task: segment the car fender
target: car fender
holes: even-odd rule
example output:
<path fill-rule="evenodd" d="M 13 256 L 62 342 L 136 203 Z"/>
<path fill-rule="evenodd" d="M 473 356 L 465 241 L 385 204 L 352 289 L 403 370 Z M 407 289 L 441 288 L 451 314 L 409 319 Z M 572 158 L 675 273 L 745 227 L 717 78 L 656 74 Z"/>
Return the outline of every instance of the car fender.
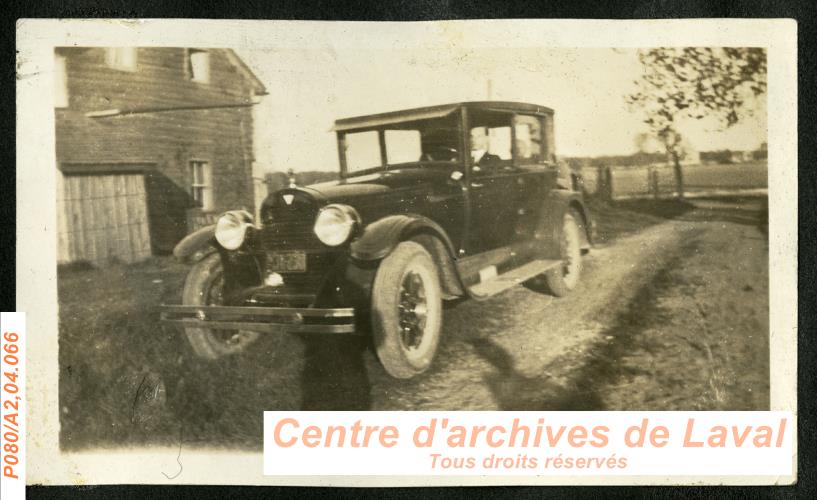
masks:
<path fill-rule="evenodd" d="M 578 222 L 580 226 L 582 239 L 582 248 L 588 250 L 593 240 L 592 229 L 593 225 L 586 207 L 579 193 L 567 190 L 552 190 L 545 199 L 542 204 L 539 221 L 534 237 L 539 242 L 538 246 L 540 253 L 540 257 L 547 259 L 561 259 L 560 244 L 561 233 L 565 214 L 570 210 L 577 212 L 581 218 Z"/>
<path fill-rule="evenodd" d="M 401 242 L 418 233 L 430 233 L 439 238 L 444 244 L 449 252 L 453 255 L 453 245 L 444 230 L 435 222 L 423 216 L 415 214 L 406 214 L 387 216 L 369 224 L 363 229 L 362 234 L 351 243 L 350 250 L 352 257 L 361 261 L 379 260 L 385 257 Z"/>
<path fill-rule="evenodd" d="M 177 259 L 185 261 L 197 262 L 212 253 L 217 251 L 215 240 L 215 225 L 213 224 L 201 228 L 188 235 L 179 242 L 173 250 L 173 254 Z"/>
<path fill-rule="evenodd" d="M 445 297 L 449 299 L 463 295 L 465 289 L 454 263 L 455 250 L 453 244 L 443 228 L 433 221 L 421 215 L 413 214 L 387 216 L 364 227 L 361 236 L 350 244 L 350 253 L 354 261 L 367 265 L 375 263 L 389 255 L 400 242 L 410 240 L 420 243 L 427 249 L 439 267 L 441 283 Z"/>
<path fill-rule="evenodd" d="M 574 192 L 569 199 L 569 208 L 579 214 L 581 218 L 578 222 L 580 226 L 582 241 L 582 250 L 589 250 L 596 239 L 596 225 L 594 220 L 582 197 L 579 193 Z"/>

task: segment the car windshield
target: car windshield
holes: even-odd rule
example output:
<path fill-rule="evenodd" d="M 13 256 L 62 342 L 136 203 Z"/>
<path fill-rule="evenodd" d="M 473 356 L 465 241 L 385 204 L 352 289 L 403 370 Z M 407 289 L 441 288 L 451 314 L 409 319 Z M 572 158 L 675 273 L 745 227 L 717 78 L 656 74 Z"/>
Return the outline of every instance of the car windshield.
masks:
<path fill-rule="evenodd" d="M 347 174 L 353 174 L 361 171 L 409 163 L 426 162 L 457 162 L 460 158 L 459 146 L 460 142 L 458 115 L 453 113 L 445 117 L 390 124 L 377 128 L 358 131 L 349 131 L 342 134 L 340 143 L 344 150 Z"/>

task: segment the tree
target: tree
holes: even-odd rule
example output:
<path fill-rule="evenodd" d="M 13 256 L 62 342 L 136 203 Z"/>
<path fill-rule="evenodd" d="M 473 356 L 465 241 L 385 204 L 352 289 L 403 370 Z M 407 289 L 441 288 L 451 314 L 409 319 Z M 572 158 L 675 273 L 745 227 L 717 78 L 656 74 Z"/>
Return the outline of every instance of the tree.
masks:
<path fill-rule="evenodd" d="M 660 48 L 640 50 L 638 56 L 644 71 L 642 77 L 636 81 L 637 90 L 625 98 L 631 106 L 641 109 L 646 114 L 645 123 L 649 126 L 651 134 L 661 142 L 673 164 L 677 189 L 680 197 L 684 197 L 684 183 L 681 163 L 684 140 L 679 130 L 679 124 L 684 118 L 701 119 L 708 116 L 714 117 L 722 126 L 731 127 L 753 111 L 746 103 L 766 92 L 766 51 L 762 48 Z"/>

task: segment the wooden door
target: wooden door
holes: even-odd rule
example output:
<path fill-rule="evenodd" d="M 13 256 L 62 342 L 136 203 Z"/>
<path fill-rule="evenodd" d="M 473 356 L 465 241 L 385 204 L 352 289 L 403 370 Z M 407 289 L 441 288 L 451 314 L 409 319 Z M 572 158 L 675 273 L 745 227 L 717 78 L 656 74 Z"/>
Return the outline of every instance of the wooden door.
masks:
<path fill-rule="evenodd" d="M 136 173 L 119 174 L 58 175 L 57 197 L 58 233 L 58 262 L 63 263 L 85 261 L 98 266 L 116 262 L 130 263 L 142 260 L 150 256 L 151 251 L 146 202 L 144 175 Z"/>

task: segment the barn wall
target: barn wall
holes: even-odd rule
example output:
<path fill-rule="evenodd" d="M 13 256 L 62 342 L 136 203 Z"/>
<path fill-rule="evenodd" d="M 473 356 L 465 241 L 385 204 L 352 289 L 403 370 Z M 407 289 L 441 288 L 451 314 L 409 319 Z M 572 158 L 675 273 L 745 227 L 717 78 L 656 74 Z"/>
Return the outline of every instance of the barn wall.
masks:
<path fill-rule="evenodd" d="M 138 48 L 138 71 L 130 72 L 110 68 L 105 63 L 105 50 L 101 48 L 65 48 L 59 50 L 66 58 L 69 107 L 56 109 L 56 150 L 58 163 L 151 163 L 156 166 L 146 177 L 148 210 L 151 226 L 151 236 L 154 252 L 168 252 L 178 240 L 195 228 L 188 226 L 188 221 L 205 221 L 213 217 L 194 209 L 189 192 L 191 180 L 189 160 L 207 160 L 212 165 L 214 213 L 234 208 L 246 208 L 254 212 L 254 192 L 252 180 L 252 108 L 241 108 L 159 112 L 100 118 L 86 118 L 85 112 L 140 107 L 208 106 L 249 101 L 253 95 L 252 84 L 230 62 L 221 50 L 210 50 L 210 84 L 189 81 L 185 66 L 186 48 Z"/>

